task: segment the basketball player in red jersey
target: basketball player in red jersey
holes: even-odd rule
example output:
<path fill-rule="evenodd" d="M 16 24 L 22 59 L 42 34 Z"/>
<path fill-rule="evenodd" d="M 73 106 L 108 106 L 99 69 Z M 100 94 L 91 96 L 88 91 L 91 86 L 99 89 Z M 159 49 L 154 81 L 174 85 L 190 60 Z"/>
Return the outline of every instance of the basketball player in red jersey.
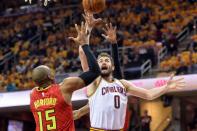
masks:
<path fill-rule="evenodd" d="M 101 76 L 97 78 L 94 82 L 87 87 L 87 92 L 89 103 L 91 105 L 87 105 L 78 110 L 74 115 L 75 119 L 76 119 L 90 111 L 90 116 L 91 126 L 90 131 L 110 131 L 114 130 L 118 131 L 122 131 L 124 127 L 126 112 L 126 105 L 127 101 L 126 97 L 126 93 L 128 93 L 134 96 L 149 100 L 152 100 L 160 96 L 165 93 L 170 89 L 178 89 L 182 87 L 184 87 L 184 83 L 183 78 L 175 80 L 173 80 L 173 75 L 171 75 L 170 79 L 169 79 L 167 84 L 161 87 L 148 90 L 147 90 L 143 88 L 137 87 L 131 83 L 125 80 L 118 80 L 113 78 L 112 75 L 113 70 L 114 70 L 112 58 L 108 55 L 102 55 L 97 59 L 101 70 Z M 107 24 L 105 31 L 106 35 L 101 35 L 104 37 L 108 40 L 112 42 L 116 42 L 110 34 L 109 31 L 115 32 L 116 27 L 114 29 L 110 23 L 110 28 Z M 81 56 L 82 68 L 87 59 L 82 59 L 86 57 L 82 56 Z M 88 69 L 86 68 L 88 67 L 84 68 L 82 69 Z M 83 53 L 79 54 L 83 55 Z"/>
<path fill-rule="evenodd" d="M 84 52 L 88 60 L 87 59 L 89 69 L 88 71 L 83 73 L 77 77 L 72 77 L 64 79 L 62 83 L 60 85 L 56 84 L 55 85 L 55 80 L 54 76 L 48 67 L 43 65 L 39 66 L 33 70 L 32 77 L 34 81 L 37 85 L 39 87 L 36 87 L 32 90 L 30 98 L 30 107 L 35 119 L 36 123 L 36 131 L 46 131 L 50 130 L 63 131 L 75 131 L 73 117 L 71 102 L 72 93 L 76 90 L 77 90 L 88 85 L 97 78 L 100 74 L 100 70 L 95 57 L 94 56 L 89 47 L 89 42 L 90 32 L 89 34 L 87 30 L 86 32 L 86 27 L 83 22 L 82 22 L 80 31 L 77 25 L 75 25 L 75 27 L 78 33 L 78 37 L 76 38 L 71 37 L 69 38 L 73 40 L 81 45 Z"/>

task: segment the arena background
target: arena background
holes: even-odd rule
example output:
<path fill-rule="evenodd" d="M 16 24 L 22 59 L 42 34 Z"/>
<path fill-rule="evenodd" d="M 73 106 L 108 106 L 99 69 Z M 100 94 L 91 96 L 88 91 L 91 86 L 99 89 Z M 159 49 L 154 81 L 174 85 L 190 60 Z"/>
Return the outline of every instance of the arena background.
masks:
<path fill-rule="evenodd" d="M 140 130 L 140 117 L 144 115 L 144 110 L 148 110 L 148 114 L 152 117 L 151 126 L 151 131 L 193 131 L 197 130 L 197 86 L 196 82 L 197 78 L 196 74 L 197 70 L 197 36 L 196 32 L 197 16 L 197 2 L 190 0 L 107 0 L 107 8 L 102 12 L 94 16 L 103 18 L 104 22 L 110 22 L 118 28 L 117 34 L 121 66 L 123 73 L 125 79 L 129 80 L 138 86 L 149 89 L 154 87 L 159 87 L 166 84 L 169 74 L 174 73 L 179 77 L 184 77 L 186 82 L 186 87 L 178 91 L 171 90 L 166 94 L 155 100 L 151 101 L 146 101 L 135 97 L 129 96 L 128 109 L 129 107 L 129 120 L 128 131 Z M 81 3 L 81 0 L 64 0 L 50 1 L 46 7 L 41 1 L 32 0 L 32 4 L 26 3 L 22 0 L 1 0 L 0 9 L 0 108 L 0 131 L 31 131 L 35 130 L 35 125 L 34 120 L 29 108 L 29 93 L 35 85 L 31 78 L 32 69 L 40 64 L 44 64 L 50 67 L 56 75 L 56 80 L 58 84 L 62 79 L 69 76 L 76 76 L 82 71 L 80 61 L 78 57 L 78 47 L 72 41 L 68 40 L 68 36 L 77 36 L 73 24 L 79 23 L 83 20 L 82 15 L 83 11 Z M 98 24 L 92 32 L 90 43 L 92 49 L 96 55 L 103 51 L 110 53 L 111 44 L 101 37 L 103 24 Z M 78 109 L 87 103 L 86 92 L 86 88 L 76 91 L 73 97 L 73 108 Z M 89 116 L 87 115 L 75 122 L 76 131 L 86 131 L 89 127 Z"/>

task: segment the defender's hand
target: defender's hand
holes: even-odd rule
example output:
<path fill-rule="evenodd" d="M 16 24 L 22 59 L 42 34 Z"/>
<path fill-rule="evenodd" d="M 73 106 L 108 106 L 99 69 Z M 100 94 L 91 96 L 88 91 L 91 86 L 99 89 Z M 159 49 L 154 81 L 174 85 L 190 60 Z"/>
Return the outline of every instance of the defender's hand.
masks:
<path fill-rule="evenodd" d="M 94 14 L 88 13 L 90 12 L 85 12 L 85 14 L 82 14 L 86 22 L 87 26 L 87 31 L 88 29 L 90 33 L 91 32 L 95 25 L 98 23 L 102 22 L 102 19 L 101 18 L 95 19 L 93 15 Z"/>
<path fill-rule="evenodd" d="M 85 23 L 83 21 L 81 24 L 81 29 L 79 29 L 77 24 L 75 24 L 75 28 L 76 28 L 78 34 L 77 38 L 71 37 L 68 38 L 71 39 L 80 45 L 90 44 L 89 43 L 89 39 L 90 35 L 89 31 L 85 31 L 87 30 L 87 25 L 83 24 Z"/>
<path fill-rule="evenodd" d="M 185 78 L 181 78 L 173 80 L 174 74 L 171 74 L 170 78 L 167 83 L 167 90 L 172 89 L 183 89 L 181 88 L 185 87 L 185 82 L 182 80 Z"/>
<path fill-rule="evenodd" d="M 79 110 L 75 110 L 74 112 L 73 110 L 73 119 L 76 120 L 80 118 L 81 116 L 80 115 L 80 111 Z"/>
<path fill-rule="evenodd" d="M 115 28 L 113 28 L 111 22 L 110 24 L 110 28 L 108 24 L 106 24 L 106 30 L 104 27 L 103 30 L 106 34 L 102 34 L 102 35 L 105 39 L 109 41 L 113 44 L 116 44 L 117 42 L 116 35 L 116 31 L 117 27 L 115 25 Z"/>

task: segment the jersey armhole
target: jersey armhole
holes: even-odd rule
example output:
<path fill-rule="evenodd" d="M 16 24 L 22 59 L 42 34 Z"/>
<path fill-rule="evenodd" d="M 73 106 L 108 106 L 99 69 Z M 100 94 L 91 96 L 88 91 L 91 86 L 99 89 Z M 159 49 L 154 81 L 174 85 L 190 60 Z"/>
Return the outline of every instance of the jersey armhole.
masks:
<path fill-rule="evenodd" d="M 36 88 L 38 87 L 34 87 L 30 92 L 30 99 L 35 89 Z"/>
<path fill-rule="evenodd" d="M 88 99 L 89 98 L 96 92 L 101 82 L 102 78 L 101 76 L 100 79 L 96 87 L 96 88 L 93 93 L 92 92 L 89 96 L 87 95 Z"/>
<path fill-rule="evenodd" d="M 62 83 L 58 84 L 55 84 L 59 87 L 56 88 L 57 92 L 59 92 L 60 95 L 59 96 L 62 101 L 64 101 L 64 104 L 67 106 L 71 106 L 72 108 L 72 100 L 71 101 L 71 105 L 66 101 L 63 95 L 61 87 L 62 85 Z M 72 98 L 72 96 L 70 97 Z"/>
<path fill-rule="evenodd" d="M 127 89 L 124 83 L 120 80 L 118 80 L 123 86 L 126 90 L 127 92 Z"/>

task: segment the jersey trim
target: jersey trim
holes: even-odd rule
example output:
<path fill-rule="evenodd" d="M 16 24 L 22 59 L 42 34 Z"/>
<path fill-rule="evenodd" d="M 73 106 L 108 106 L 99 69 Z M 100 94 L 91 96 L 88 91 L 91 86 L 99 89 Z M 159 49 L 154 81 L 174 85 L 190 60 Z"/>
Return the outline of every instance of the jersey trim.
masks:
<path fill-rule="evenodd" d="M 127 92 L 127 89 L 121 80 L 118 80 L 126 90 Z"/>
<path fill-rule="evenodd" d="M 114 79 L 111 81 L 110 81 L 103 79 L 108 83 L 113 83 L 117 80 L 115 79 Z"/>
<path fill-rule="evenodd" d="M 51 85 L 45 88 L 40 88 L 39 90 L 39 87 L 35 89 L 38 91 L 43 91 L 51 87 Z"/>
<path fill-rule="evenodd" d="M 101 81 L 102 81 L 102 77 L 101 77 L 97 86 L 94 92 L 88 96 L 87 94 L 88 99 L 89 98 L 95 93 L 100 85 Z"/>

